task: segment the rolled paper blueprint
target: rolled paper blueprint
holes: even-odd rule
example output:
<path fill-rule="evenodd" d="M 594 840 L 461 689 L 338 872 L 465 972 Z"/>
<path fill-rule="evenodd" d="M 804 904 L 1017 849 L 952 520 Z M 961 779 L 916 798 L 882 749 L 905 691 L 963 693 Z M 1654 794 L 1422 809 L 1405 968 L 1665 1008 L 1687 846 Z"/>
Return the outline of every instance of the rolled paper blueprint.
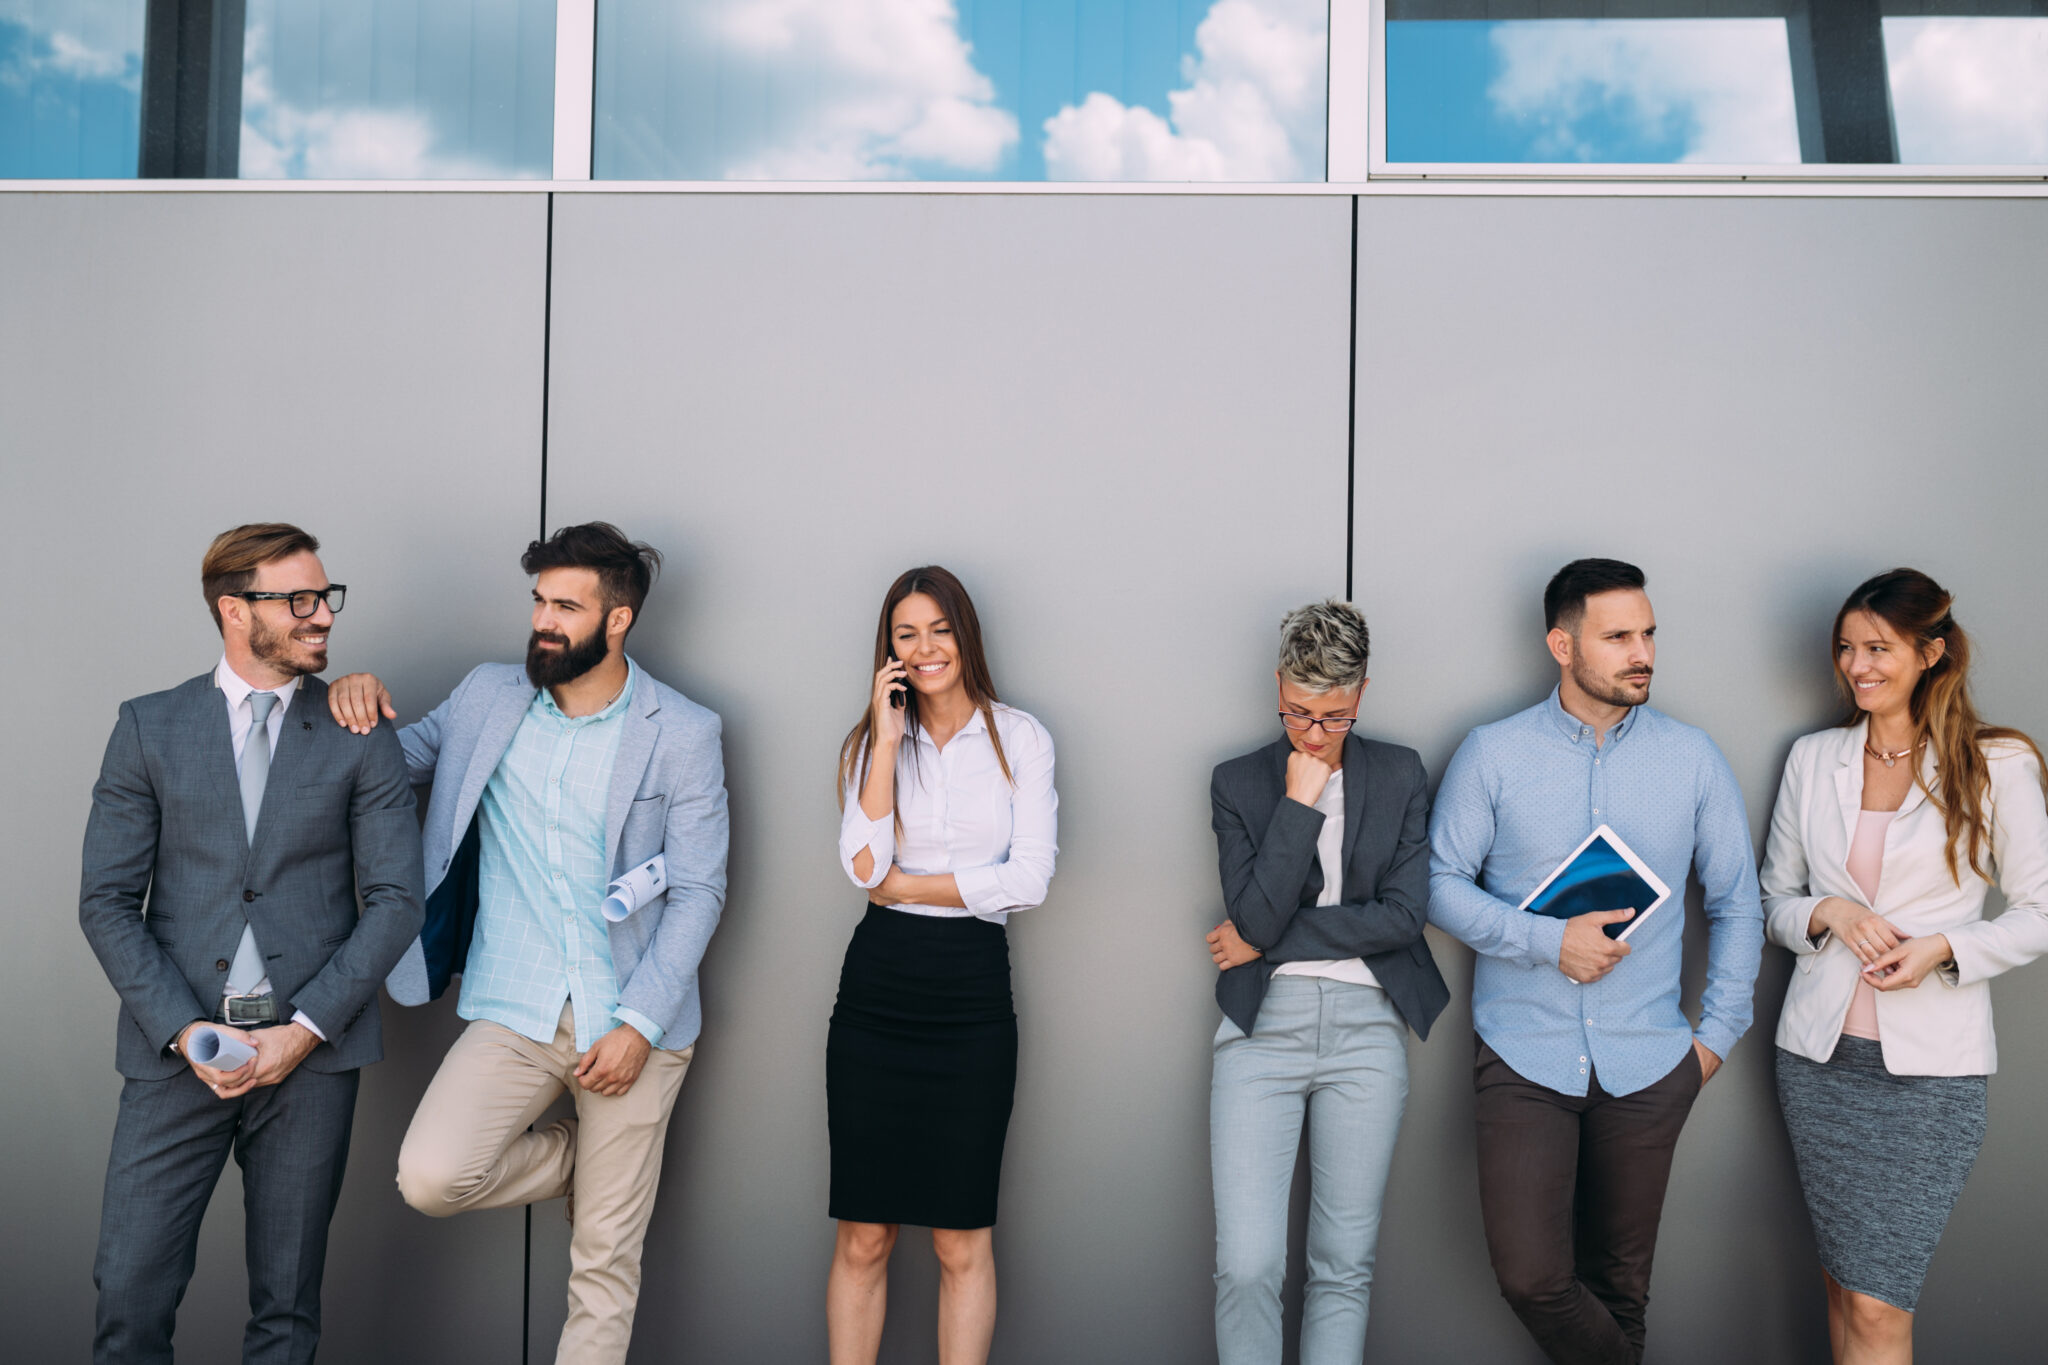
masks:
<path fill-rule="evenodd" d="M 610 883 L 602 907 L 605 918 L 612 923 L 621 922 L 665 893 L 667 886 L 665 855 L 657 854 L 654 858 L 637 866 Z"/>
<path fill-rule="evenodd" d="M 193 1061 L 223 1072 L 235 1071 L 256 1056 L 256 1050 L 237 1039 L 224 1034 L 210 1025 L 201 1025 L 193 1030 L 187 1044 L 187 1051 Z"/>

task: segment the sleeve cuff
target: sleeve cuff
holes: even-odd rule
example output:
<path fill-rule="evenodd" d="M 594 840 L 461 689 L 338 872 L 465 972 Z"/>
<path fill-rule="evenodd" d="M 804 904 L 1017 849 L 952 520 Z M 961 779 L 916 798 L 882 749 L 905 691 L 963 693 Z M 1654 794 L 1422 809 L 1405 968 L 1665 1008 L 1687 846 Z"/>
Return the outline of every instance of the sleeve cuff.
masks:
<path fill-rule="evenodd" d="M 293 1016 L 290 1022 L 304 1027 L 323 1043 L 329 1041 L 326 1035 L 304 1010 L 297 1010 Z"/>
<path fill-rule="evenodd" d="M 843 819 L 840 840 L 840 852 L 843 868 L 856 885 L 869 890 L 878 885 L 886 876 L 894 858 L 894 834 L 892 821 L 869 820 L 856 804 L 850 804 Z M 863 880 L 854 872 L 853 861 L 864 848 L 873 854 L 874 862 L 869 878 Z"/>
<path fill-rule="evenodd" d="M 1704 1021 L 1694 1036 L 1696 1042 L 1705 1047 L 1724 1063 L 1728 1060 L 1729 1054 L 1739 1039 L 1739 1035 L 1716 1021 Z"/>
<path fill-rule="evenodd" d="M 629 1025 L 642 1034 L 652 1046 L 659 1047 L 665 1030 L 639 1012 L 629 1007 L 621 1005 L 615 1007 L 612 1013 L 622 1024 Z"/>
<path fill-rule="evenodd" d="M 1529 949 L 1533 965 L 1558 968 L 1567 921 L 1524 911 L 1516 911 L 1534 921 L 1529 936 Z"/>
<path fill-rule="evenodd" d="M 1003 900 L 997 866 L 990 865 L 958 871 L 953 876 L 965 909 L 978 916 L 1005 911 L 1009 908 Z"/>

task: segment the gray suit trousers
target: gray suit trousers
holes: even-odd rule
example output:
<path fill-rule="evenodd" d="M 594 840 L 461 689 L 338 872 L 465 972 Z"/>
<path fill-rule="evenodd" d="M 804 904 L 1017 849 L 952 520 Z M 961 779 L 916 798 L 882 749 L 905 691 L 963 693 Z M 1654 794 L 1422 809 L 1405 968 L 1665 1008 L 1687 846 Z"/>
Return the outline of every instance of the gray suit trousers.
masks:
<path fill-rule="evenodd" d="M 189 1069 L 162 1080 L 130 1078 L 124 1083 L 107 1174 L 94 1280 L 99 1292 L 94 1349 L 95 1365 L 169 1365 L 176 1311 L 193 1273 L 202 1218 L 230 1150 L 243 1172 L 250 1310 L 242 1357 L 244 1365 L 305 1365 L 313 1360 L 320 1330 L 320 1291 L 329 1225 L 345 1170 L 360 1071 L 316 1072 L 300 1065 L 281 1083 L 232 1100 L 219 1100 Z"/>

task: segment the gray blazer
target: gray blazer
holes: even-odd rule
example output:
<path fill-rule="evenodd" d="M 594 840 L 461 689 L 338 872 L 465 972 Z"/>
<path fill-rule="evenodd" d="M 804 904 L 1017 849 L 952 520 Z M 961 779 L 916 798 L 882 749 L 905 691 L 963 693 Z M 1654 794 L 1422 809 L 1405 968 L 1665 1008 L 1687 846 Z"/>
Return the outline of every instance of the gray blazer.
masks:
<path fill-rule="evenodd" d="M 382 1058 L 376 987 L 420 929 L 423 900 L 416 805 L 396 738 L 383 729 L 358 737 L 334 722 L 327 709 L 325 683 L 307 677 L 283 720 L 253 841 L 247 836 L 227 705 L 210 671 L 176 688 L 123 702 L 101 769 L 85 834 L 79 915 L 82 929 L 121 999 L 116 1066 L 125 1077 L 148 1080 L 174 1076 L 186 1063 L 165 1049 L 192 1020 L 214 1018 L 245 921 L 254 927 L 283 1019 L 302 1009 L 327 1038 L 301 1064 L 321 1072 L 346 1072 Z"/>
<path fill-rule="evenodd" d="M 697 970 L 721 915 L 725 892 L 729 831 L 718 716 L 640 670 L 615 757 L 606 816 L 606 860 L 611 875 L 664 853 L 669 887 L 664 898 L 608 929 L 621 1003 L 663 1027 L 662 1047 L 679 1050 L 694 1042 L 702 1026 Z M 412 782 L 433 785 L 424 830 L 425 881 L 436 912 L 428 921 L 426 939 L 449 942 L 446 926 L 438 924 L 452 868 L 459 869 L 485 785 L 508 749 L 536 693 L 520 664 L 483 664 L 471 672 L 439 707 L 398 734 Z M 423 1004 L 436 992 L 427 951 L 415 940 L 386 982 L 393 998 L 401 1004 Z M 459 973 L 468 945 L 465 931 L 451 969 Z"/>
<path fill-rule="evenodd" d="M 1407 1024 L 1423 1039 L 1450 996 L 1424 938 L 1429 891 L 1428 792 L 1423 762 L 1412 749 L 1365 739 L 1353 732 L 1346 738 L 1343 761 L 1345 809 L 1342 900 L 1329 906 L 1316 906 L 1324 884 L 1316 845 L 1325 819 L 1321 813 L 1285 796 L 1285 771 L 1291 743 L 1285 738 L 1216 767 L 1212 780 L 1212 824 L 1218 839 L 1221 878 L 1228 914 L 1241 936 L 1264 956 L 1219 974 L 1215 995 L 1226 1016 L 1250 1035 L 1275 966 L 1286 962 L 1362 957 Z"/>

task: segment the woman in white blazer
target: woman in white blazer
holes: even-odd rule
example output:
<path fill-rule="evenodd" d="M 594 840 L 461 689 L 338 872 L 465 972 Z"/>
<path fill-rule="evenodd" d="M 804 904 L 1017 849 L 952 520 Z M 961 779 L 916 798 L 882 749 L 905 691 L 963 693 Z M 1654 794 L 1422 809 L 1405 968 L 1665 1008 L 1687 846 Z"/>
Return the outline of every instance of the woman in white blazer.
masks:
<path fill-rule="evenodd" d="M 1983 1140 L 1987 1075 L 1997 1068 L 1988 980 L 2048 951 L 2048 813 L 2041 752 L 2024 733 L 1982 725 L 1969 698 L 1969 639 L 1950 613 L 1951 597 L 1923 573 L 1899 568 L 1859 585 L 1838 614 L 1834 632 L 1838 681 L 1850 705 L 1842 723 L 1794 743 L 1774 809 L 1762 877 L 1769 936 L 1797 956 L 1776 1039 L 1779 1093 L 1824 1268 L 1835 1365 L 1886 1365 L 1910 1360 L 1913 1313 L 1931 1256 Z M 1982 917 L 1986 894 L 1995 879 L 2010 907 L 1994 920 Z"/>

